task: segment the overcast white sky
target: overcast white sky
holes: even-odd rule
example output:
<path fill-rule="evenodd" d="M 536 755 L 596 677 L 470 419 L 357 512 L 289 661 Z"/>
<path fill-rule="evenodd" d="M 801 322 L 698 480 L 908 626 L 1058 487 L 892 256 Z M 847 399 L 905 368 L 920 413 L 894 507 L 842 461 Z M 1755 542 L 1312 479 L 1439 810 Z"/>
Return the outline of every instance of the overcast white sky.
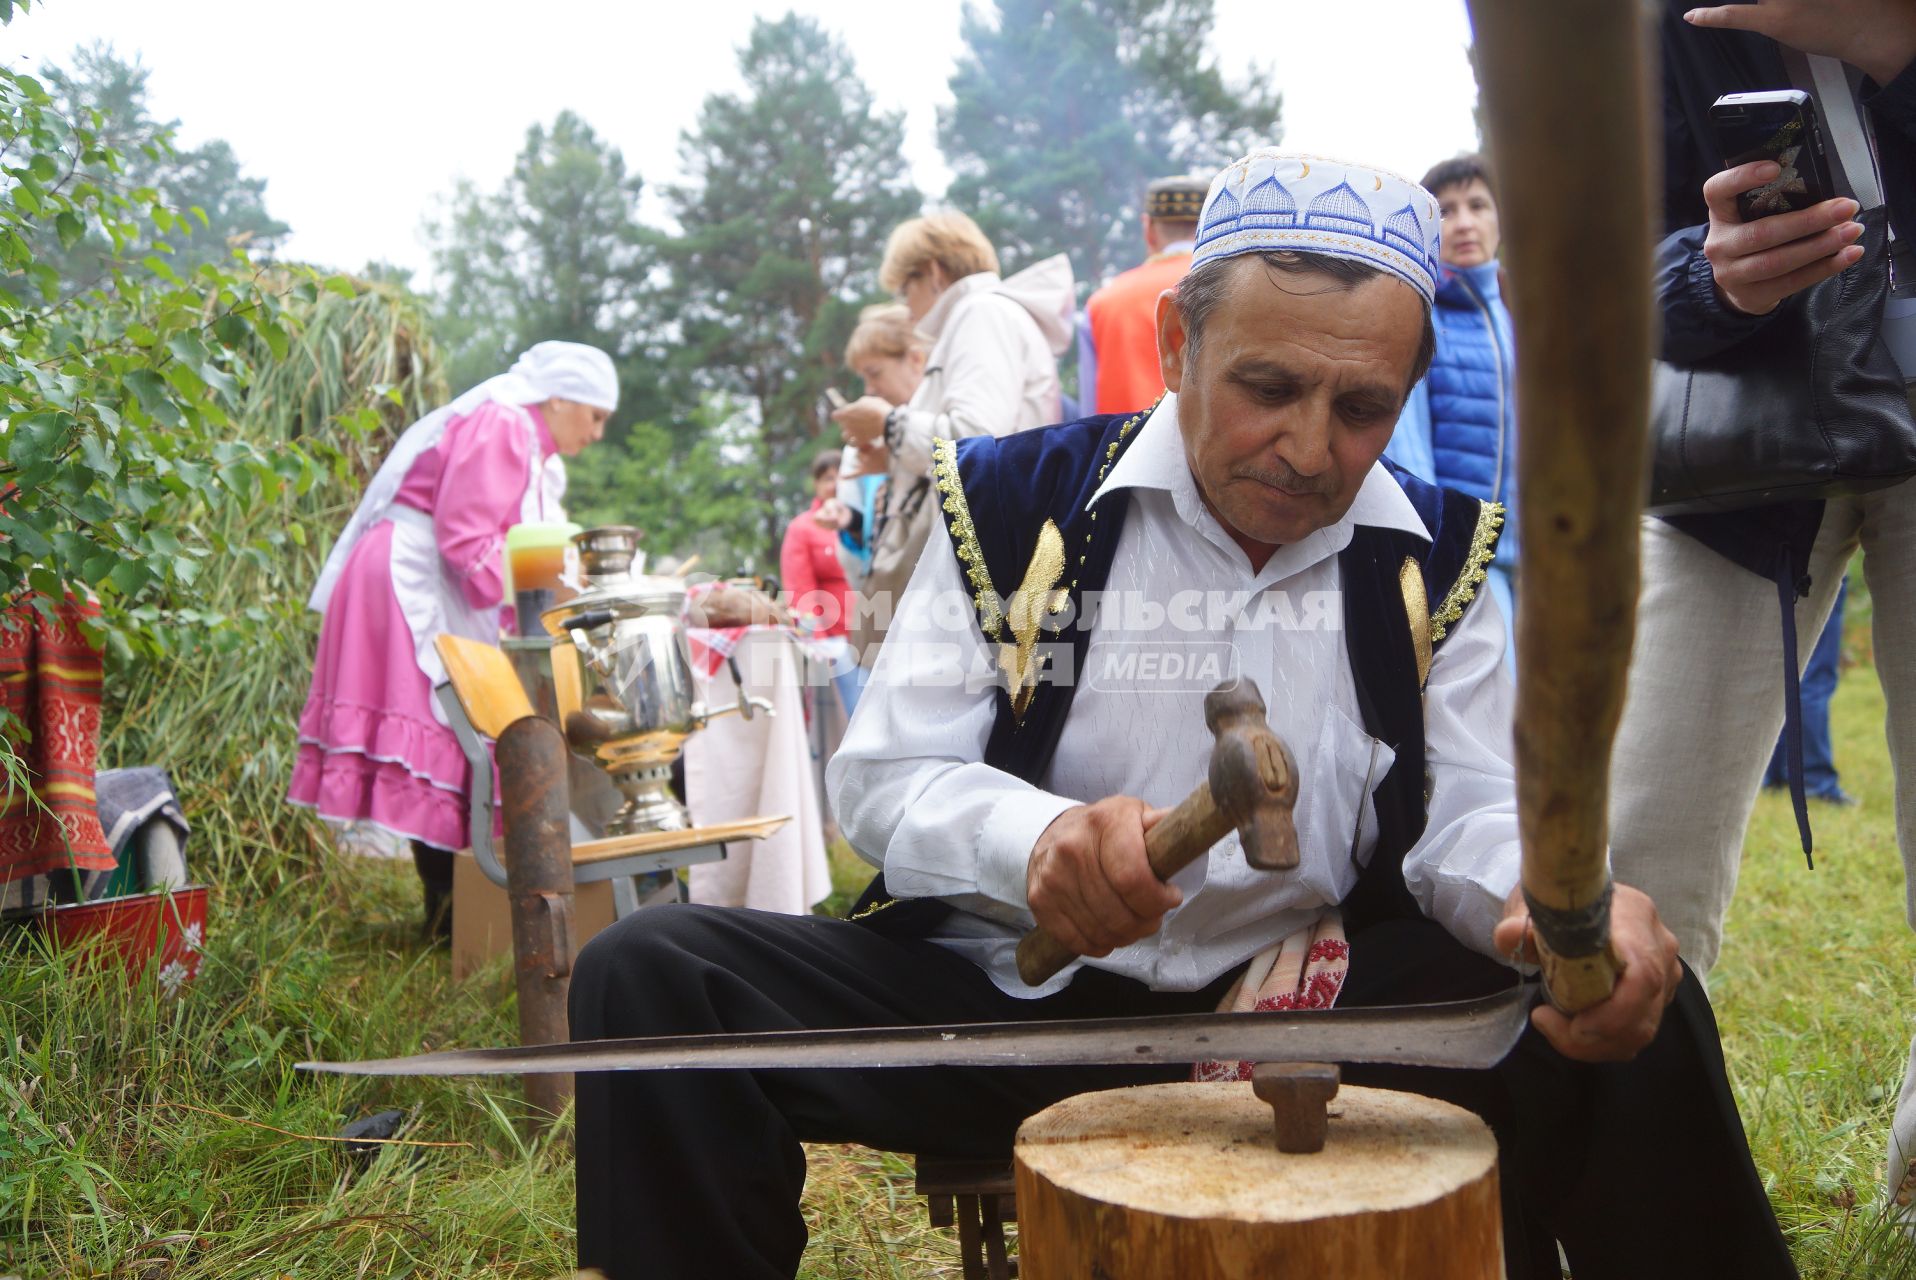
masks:
<path fill-rule="evenodd" d="M 267 208 L 294 228 L 287 254 L 347 270 L 378 258 L 424 271 L 430 254 L 421 230 L 460 175 L 491 189 L 504 177 L 529 125 L 570 107 L 585 117 L 650 184 L 677 178 L 677 143 L 707 93 L 737 88 L 735 53 L 757 14 L 810 13 L 845 38 L 881 107 L 908 112 L 908 156 L 920 187 L 935 198 L 949 179 L 935 146 L 935 116 L 960 47 L 961 0 L 545 0 L 328 0 L 192 0 L 182 7 L 145 0 L 34 0 L 33 10 L 0 30 L 0 49 L 16 68 L 65 61 L 76 44 L 103 39 L 149 66 L 154 114 L 181 120 L 183 143 L 221 136 L 233 145 L 248 173 L 267 179 Z M 1464 52 L 1470 34 L 1462 0 L 1218 0 L 1214 46 L 1229 78 L 1258 65 L 1283 90 L 1285 146 L 1359 159 L 1417 176 L 1432 162 L 1474 145 L 1474 84 Z"/>

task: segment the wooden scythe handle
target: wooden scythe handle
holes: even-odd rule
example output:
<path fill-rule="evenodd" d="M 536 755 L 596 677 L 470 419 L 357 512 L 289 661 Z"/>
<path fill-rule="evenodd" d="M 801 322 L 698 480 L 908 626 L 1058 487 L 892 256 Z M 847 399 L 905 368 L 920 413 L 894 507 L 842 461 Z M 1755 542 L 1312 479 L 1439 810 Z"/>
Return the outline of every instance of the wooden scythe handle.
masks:
<path fill-rule="evenodd" d="M 1651 256 L 1659 140 L 1650 129 L 1646 9 L 1627 0 L 1470 0 L 1481 89 L 1496 168 L 1519 374 L 1518 490 L 1522 555 L 1515 741 L 1524 890 L 1530 902 L 1549 995 L 1565 1011 L 1576 1012 L 1608 997 L 1618 972 L 1608 930 L 1607 793 L 1611 750 L 1622 710 L 1638 589 L 1638 524 L 1643 497 L 1652 348 Z"/>

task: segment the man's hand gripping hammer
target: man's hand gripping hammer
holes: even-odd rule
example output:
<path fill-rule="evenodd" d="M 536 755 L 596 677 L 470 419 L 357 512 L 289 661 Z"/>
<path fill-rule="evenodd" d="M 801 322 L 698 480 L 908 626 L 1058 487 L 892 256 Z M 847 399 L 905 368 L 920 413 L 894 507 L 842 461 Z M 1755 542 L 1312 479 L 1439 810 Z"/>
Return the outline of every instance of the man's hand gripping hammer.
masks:
<path fill-rule="evenodd" d="M 1164 881 L 1204 854 L 1235 827 L 1250 865 L 1267 870 L 1294 869 L 1299 859 L 1293 812 L 1298 793 L 1297 767 L 1290 751 L 1268 726 L 1267 707 L 1255 683 L 1244 679 L 1218 686 L 1204 698 L 1206 724 L 1216 737 L 1205 782 L 1149 829 L 1144 843 L 1150 867 Z M 1078 957 L 1041 927 L 1028 932 L 1016 949 L 1021 980 L 1034 987 L 1048 980 Z"/>

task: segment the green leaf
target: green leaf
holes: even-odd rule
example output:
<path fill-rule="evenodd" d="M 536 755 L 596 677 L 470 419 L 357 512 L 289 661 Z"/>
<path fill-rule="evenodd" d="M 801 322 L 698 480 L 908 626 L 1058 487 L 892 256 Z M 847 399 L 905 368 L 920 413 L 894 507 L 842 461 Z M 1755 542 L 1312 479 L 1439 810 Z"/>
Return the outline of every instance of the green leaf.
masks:
<path fill-rule="evenodd" d="M 109 573 L 106 580 L 125 596 L 131 596 L 135 594 L 152 580 L 152 574 L 144 565 L 136 561 L 123 559 Z"/>
<path fill-rule="evenodd" d="M 71 504 L 71 509 L 75 517 L 85 523 L 98 525 L 107 523 L 113 519 L 116 509 L 103 497 L 95 493 L 87 493 Z"/>
<path fill-rule="evenodd" d="M 165 488 L 161 483 L 148 477 L 141 476 L 133 479 L 121 488 L 120 495 L 122 501 L 138 516 L 145 516 L 165 495 Z"/>
<path fill-rule="evenodd" d="M 336 274 L 325 279 L 322 284 L 327 290 L 342 297 L 350 299 L 357 296 L 357 292 L 350 278 L 344 275 Z"/>
<path fill-rule="evenodd" d="M 62 211 L 55 219 L 57 237 L 63 249 L 71 250 L 85 235 L 86 227 L 84 219 L 71 211 Z"/>
<path fill-rule="evenodd" d="M 63 414 L 34 414 L 16 423 L 6 437 L 9 442 L 8 459 L 15 468 L 24 470 L 50 458 L 59 451 L 72 425 L 72 419 Z"/>
<path fill-rule="evenodd" d="M 52 544 L 35 526 L 23 519 L 10 516 L 0 516 L 0 533 L 4 533 L 27 557 L 36 559 L 52 554 Z"/>
<path fill-rule="evenodd" d="M 255 325 L 261 337 L 267 344 L 276 359 L 285 359 L 290 348 L 289 338 L 284 329 L 274 321 L 267 320 Z"/>
<path fill-rule="evenodd" d="M 167 349 L 180 360 L 186 363 L 197 372 L 207 359 L 207 352 L 195 333 L 188 331 L 174 334 L 166 341 Z"/>
<path fill-rule="evenodd" d="M 181 420 L 178 407 L 171 398 L 166 381 L 151 369 L 142 368 L 128 372 L 124 380 L 127 387 L 132 390 L 142 409 L 154 418 L 169 426 L 177 426 Z"/>

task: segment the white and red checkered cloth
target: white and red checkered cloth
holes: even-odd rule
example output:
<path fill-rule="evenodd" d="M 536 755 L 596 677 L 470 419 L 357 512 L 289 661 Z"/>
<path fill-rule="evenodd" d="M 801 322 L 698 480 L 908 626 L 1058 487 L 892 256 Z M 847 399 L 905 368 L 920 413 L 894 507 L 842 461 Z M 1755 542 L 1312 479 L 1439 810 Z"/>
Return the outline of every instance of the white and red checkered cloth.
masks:
<path fill-rule="evenodd" d="M 783 633 L 814 657 L 829 664 L 831 657 L 819 648 L 812 637 L 791 625 L 751 624 L 746 626 L 723 628 L 686 626 L 686 637 L 690 659 L 696 671 L 707 679 L 713 676 L 737 650 L 744 636 L 751 631 L 777 631 Z M 696 598 L 724 584 L 715 581 L 692 584 L 688 587 L 686 601 L 688 610 Z"/>

